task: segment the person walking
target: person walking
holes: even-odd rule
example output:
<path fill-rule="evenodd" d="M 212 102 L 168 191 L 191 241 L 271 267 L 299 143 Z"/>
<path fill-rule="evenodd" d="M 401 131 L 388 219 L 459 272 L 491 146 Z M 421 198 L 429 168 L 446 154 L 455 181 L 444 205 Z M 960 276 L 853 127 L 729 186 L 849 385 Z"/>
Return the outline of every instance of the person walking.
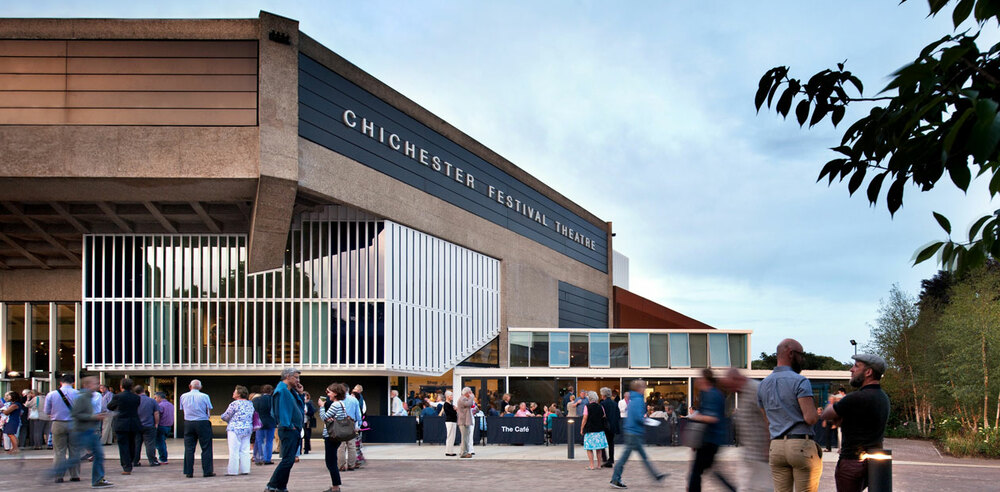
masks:
<path fill-rule="evenodd" d="M 119 459 L 122 469 L 122 475 L 131 475 L 137 450 L 137 444 L 142 442 L 136 438 L 141 437 L 142 427 L 138 412 L 141 398 L 133 392 L 133 381 L 128 378 L 122 378 L 120 385 L 120 392 L 114 396 L 108 406 L 110 410 L 118 412 L 114 424 L 119 450 Z"/>
<path fill-rule="evenodd" d="M 367 425 L 364 420 L 367 414 L 367 407 L 363 395 L 363 388 L 361 384 L 356 384 L 353 389 L 352 393 L 358 402 L 360 414 L 362 419 L 359 423 L 361 430 L 355 440 L 356 463 L 355 468 L 359 468 L 366 465 L 367 463 L 364 456 L 363 436 L 364 430 L 366 430 Z"/>
<path fill-rule="evenodd" d="M 635 379 L 630 384 L 630 391 L 628 395 L 627 413 L 625 418 L 623 427 L 625 444 L 625 450 L 614 466 L 612 478 L 610 483 L 613 488 L 626 489 L 627 487 L 621 480 L 624 466 L 633 451 L 639 454 L 649 473 L 657 482 L 661 482 L 668 474 L 658 472 L 651 463 L 643 447 L 644 435 L 645 430 L 644 423 L 645 405 L 643 395 L 647 385 L 645 381 L 640 379 Z"/>
<path fill-rule="evenodd" d="M 329 434 L 325 423 L 337 420 L 342 420 L 348 417 L 347 407 L 344 402 L 348 393 L 347 385 L 341 383 L 333 383 L 327 387 L 326 391 L 328 398 L 323 408 L 319 410 L 321 420 L 324 422 L 322 435 L 324 439 L 325 453 L 325 463 L 331 477 L 332 486 L 324 492 L 339 492 L 342 479 L 340 474 L 339 453 L 339 448 L 346 448 L 353 443 L 347 442 L 342 442 Z M 352 418 L 356 417 L 360 418 L 360 414 L 356 413 Z M 356 430 L 358 423 L 355 419 Z"/>
<path fill-rule="evenodd" d="M 91 400 L 98 387 L 98 381 L 96 377 L 91 376 L 81 379 L 82 383 L 78 398 L 74 401 L 71 413 L 73 424 L 71 434 L 73 444 L 70 458 L 56 466 L 49 473 L 49 478 L 62 477 L 68 469 L 79 466 L 81 460 L 79 453 L 86 448 L 93 460 L 91 484 L 92 488 L 106 488 L 113 487 L 112 483 L 106 480 L 104 474 L 104 454 L 98 431 L 100 421 L 105 417 L 106 413 L 96 412 Z"/>
<path fill-rule="evenodd" d="M 339 471 L 349 471 L 359 468 L 356 441 L 361 437 L 359 432 L 358 436 L 351 440 L 343 442 L 337 451 L 337 460 Z M 355 428 L 360 431 L 361 424 L 361 420 L 363 416 L 360 403 L 356 396 L 352 393 L 348 393 L 343 398 L 342 403 L 347 416 L 355 419 Z M 344 384 L 338 389 L 347 391 L 347 385 Z"/>
<path fill-rule="evenodd" d="M 596 392 L 591 391 L 587 392 L 588 403 L 584 408 L 583 413 L 583 417 L 580 434 L 583 436 L 584 448 L 586 450 L 589 464 L 587 470 L 596 470 L 600 465 L 600 456 L 598 452 L 606 449 L 608 444 L 605 433 L 607 422 L 604 412 L 603 406 L 598 402 L 598 396 Z"/>
<path fill-rule="evenodd" d="M 275 423 L 272 413 L 272 399 L 273 385 L 265 385 L 261 387 L 261 394 L 252 400 L 255 409 L 261 422 L 261 427 L 255 432 L 253 460 L 258 465 L 269 465 L 274 464 L 272 460 L 275 429 Z"/>
<path fill-rule="evenodd" d="M 725 443 L 727 433 L 724 420 L 725 408 L 725 398 L 718 388 L 714 375 L 710 369 L 704 368 L 702 372 L 702 376 L 696 380 L 696 385 L 700 391 L 698 412 L 690 414 L 687 419 L 706 424 L 701 445 L 695 450 L 695 456 L 689 476 L 688 491 L 693 492 L 701 492 L 701 480 L 703 472 L 712 467 L 716 455 L 720 446 Z M 713 472 L 726 488 L 735 492 L 736 488 L 717 470 Z"/>
<path fill-rule="evenodd" d="M 60 387 L 48 393 L 45 400 L 43 410 L 52 420 L 52 435 L 54 454 L 54 467 L 58 469 L 64 469 L 69 472 L 71 481 L 80 481 L 79 474 L 79 465 L 62 468 L 60 465 L 69 458 L 71 448 L 70 437 L 70 428 L 72 403 L 77 396 L 77 392 L 72 386 L 75 380 L 73 373 L 68 373 L 60 377 Z M 62 483 L 66 472 L 54 478 L 56 483 Z"/>
<path fill-rule="evenodd" d="M 445 417 L 446 436 L 445 449 L 445 453 L 446 457 L 456 456 L 454 443 L 458 426 L 457 420 L 458 420 L 457 412 L 453 403 L 453 392 L 449 390 L 445 392 L 445 401 L 439 414 Z"/>
<path fill-rule="evenodd" d="M 18 434 L 22 426 L 21 418 L 24 413 L 24 407 L 17 393 L 13 391 L 8 391 L 4 396 L 4 406 L 2 412 L 6 419 L 2 432 L 9 440 L 11 444 L 11 448 L 6 453 L 14 455 L 19 454 L 19 443 Z"/>
<path fill-rule="evenodd" d="M 720 387 L 730 393 L 737 394 L 739 404 L 733 415 L 740 447 L 742 451 L 741 482 L 738 490 L 749 492 L 762 492 L 771 490 L 773 486 L 768 463 L 768 448 L 769 442 L 768 425 L 758 405 L 757 397 L 759 382 L 746 377 L 736 368 L 730 368 L 725 376 L 720 382 Z"/>
<path fill-rule="evenodd" d="M 804 360 L 803 346 L 794 339 L 784 339 L 777 346 L 777 366 L 760 384 L 758 391 L 758 403 L 768 420 L 770 437 L 769 462 L 775 492 L 809 491 L 817 491 L 822 471 L 822 448 L 814 439 L 813 425 L 818 419 L 812 388 L 809 380 L 799 374 Z"/>
<path fill-rule="evenodd" d="M 37 392 L 33 392 L 33 396 L 31 400 L 25 403 L 29 410 L 29 423 L 32 445 L 33 449 L 39 450 L 46 446 L 47 438 L 50 431 L 51 421 L 48 415 L 44 410 L 44 402 L 45 398 Z"/>
<path fill-rule="evenodd" d="M 189 391 L 180 396 L 179 406 L 184 416 L 184 454 L 183 473 L 188 478 L 193 478 L 195 445 L 199 445 L 201 449 L 201 463 L 204 477 L 211 477 L 216 475 L 214 472 L 211 424 L 209 418 L 210 411 L 213 407 L 209 396 L 201 392 L 202 384 L 200 380 L 194 379 L 189 384 Z"/>
<path fill-rule="evenodd" d="M 275 468 L 267 485 L 266 491 L 281 492 L 286 490 L 290 472 L 296 460 L 296 452 L 299 448 L 302 428 L 304 421 L 304 403 L 302 397 L 296 389 L 299 385 L 300 371 L 294 368 L 285 368 L 281 374 L 281 380 L 275 389 L 272 400 L 272 415 L 276 423 L 281 449 L 281 460 Z"/>
<path fill-rule="evenodd" d="M 136 385 L 134 391 L 139 396 L 140 400 L 138 411 L 141 429 L 136 438 L 135 453 L 133 462 L 133 466 L 140 466 L 140 460 L 142 452 L 142 448 L 145 447 L 147 459 L 149 466 L 161 466 L 156 457 L 156 449 L 155 445 L 158 422 L 160 417 L 157 402 L 146 394 L 145 388 L 140 385 Z"/>
<path fill-rule="evenodd" d="M 232 395 L 233 400 L 220 418 L 227 423 L 227 437 L 229 448 L 229 461 L 226 476 L 249 475 L 251 453 L 249 440 L 252 432 L 254 407 L 252 403 L 248 400 L 249 392 L 245 386 L 237 385 Z"/>
<path fill-rule="evenodd" d="M 166 397 L 165 393 L 161 391 L 155 394 L 155 399 L 157 403 L 159 414 L 156 431 L 156 448 L 158 456 L 158 462 L 162 465 L 168 464 L 168 455 L 166 443 L 167 437 L 171 435 L 175 416 L 175 411 L 174 407 Z"/>
<path fill-rule="evenodd" d="M 111 387 L 107 385 L 101 385 L 101 395 L 102 413 L 106 414 L 101 421 L 101 441 L 102 445 L 109 445 L 113 443 L 114 439 L 114 433 L 113 424 L 116 413 L 108 409 L 108 405 L 113 397 L 114 393 Z"/>
<path fill-rule="evenodd" d="M 620 416 L 618 406 L 613 398 L 613 394 L 610 388 L 606 387 L 601 387 L 600 392 L 602 399 L 600 403 L 604 410 L 604 414 L 607 421 L 607 426 L 605 429 L 605 435 L 608 446 L 607 450 L 607 454 L 601 467 L 610 468 L 614 467 L 614 436 L 621 433 L 620 424 Z"/>
<path fill-rule="evenodd" d="M 471 411 L 473 404 L 473 393 L 470 387 L 464 387 L 456 407 L 457 417 L 457 423 L 461 436 L 460 458 L 473 458 L 470 450 L 470 446 L 472 439 L 472 429 L 473 419 Z"/>
<path fill-rule="evenodd" d="M 884 434 L 890 410 L 890 401 L 885 392 L 881 389 L 880 380 L 886 369 L 886 362 L 882 357 L 872 354 L 857 354 L 851 357 L 856 361 L 850 370 L 852 386 L 859 389 L 826 406 L 822 415 L 823 420 L 838 424 L 842 430 L 843 440 L 837 465 L 835 471 L 835 484 L 838 492 L 859 492 L 868 487 L 868 460 L 862 458 L 863 454 L 882 450 Z"/>

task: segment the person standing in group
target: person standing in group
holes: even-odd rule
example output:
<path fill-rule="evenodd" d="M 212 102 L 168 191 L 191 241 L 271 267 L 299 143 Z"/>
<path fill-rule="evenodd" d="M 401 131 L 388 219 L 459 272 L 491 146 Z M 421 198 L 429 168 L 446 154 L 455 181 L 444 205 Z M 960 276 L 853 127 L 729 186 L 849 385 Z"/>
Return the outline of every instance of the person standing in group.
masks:
<path fill-rule="evenodd" d="M 120 385 L 120 392 L 114 396 L 109 404 L 108 408 L 118 413 L 114 423 L 116 436 L 118 440 L 119 456 L 123 475 L 130 475 L 132 471 L 135 457 L 137 453 L 136 445 L 141 442 L 136 438 L 141 437 L 142 426 L 138 412 L 141 398 L 133 392 L 133 381 L 128 378 L 122 378 Z"/>
<path fill-rule="evenodd" d="M 172 428 L 174 424 L 174 407 L 166 397 L 165 393 L 161 391 L 155 394 L 159 414 L 156 431 L 156 449 L 159 456 L 157 462 L 163 465 L 168 464 L 168 455 L 166 443 L 166 439 L 172 432 Z"/>
<path fill-rule="evenodd" d="M 627 397 L 628 402 L 627 411 L 623 427 L 625 442 L 625 450 L 615 464 L 610 484 L 613 488 L 622 489 L 628 488 L 621 480 L 623 468 L 633 450 L 639 454 L 649 473 L 658 482 L 662 481 L 669 474 L 657 472 L 650 461 L 643 447 L 645 429 L 644 424 L 645 405 L 643 395 L 647 385 L 645 381 L 640 379 L 635 379 L 630 384 L 630 391 Z"/>
<path fill-rule="evenodd" d="M 312 432 L 317 423 L 316 415 L 317 411 L 317 406 L 312 400 L 309 392 L 303 392 L 304 404 L 305 422 L 303 430 L 304 436 L 303 435 L 302 454 L 309 454 L 311 450 L 311 444 Z"/>
<path fill-rule="evenodd" d="M 567 416 L 574 416 L 570 414 L 570 409 L 569 404 L 576 401 L 576 397 L 573 385 L 571 385 L 566 387 L 565 393 L 563 397 L 562 404 L 562 408 L 566 413 Z M 509 399 L 504 403 L 504 407 L 510 404 Z"/>
<path fill-rule="evenodd" d="M 809 380 L 799 374 L 804 360 L 804 352 L 800 343 L 792 339 L 784 339 L 777 347 L 777 367 L 760 384 L 758 391 L 758 403 L 768 421 L 770 438 L 769 461 L 775 492 L 807 491 L 813 492 L 817 491 L 822 471 L 822 448 L 813 438 L 813 426 L 818 419 L 812 388 Z"/>
<path fill-rule="evenodd" d="M 188 392 L 180 396 L 179 403 L 179 409 L 183 412 L 185 424 L 184 429 L 184 454 L 183 473 L 188 478 L 193 478 L 195 445 L 199 445 L 201 449 L 201 463 L 204 477 L 211 477 L 216 475 L 214 471 L 211 424 L 209 418 L 210 410 L 213 408 L 209 396 L 201 392 L 202 383 L 196 379 L 190 382 Z"/>
<path fill-rule="evenodd" d="M 29 422 L 32 445 L 34 450 L 39 450 L 46 446 L 47 438 L 50 431 L 51 423 L 49 416 L 44 412 L 44 405 L 45 397 L 34 391 L 34 396 L 26 405 L 29 409 Z"/>
<path fill-rule="evenodd" d="M 300 371 L 294 368 L 285 368 L 281 374 L 281 382 L 276 386 L 272 398 L 272 415 L 276 423 L 281 449 L 281 460 L 275 468 L 267 485 L 267 491 L 278 492 L 284 491 L 287 487 L 290 472 L 296 460 L 296 452 L 299 448 L 302 428 L 304 421 L 304 403 L 300 394 L 296 389 L 299 385 Z"/>
<path fill-rule="evenodd" d="M 840 438 L 841 430 L 839 425 L 832 421 L 823 420 L 826 430 L 826 451 L 831 452 L 834 445 L 840 449 Z M 828 400 L 828 405 L 833 405 L 840 401 L 846 394 L 846 389 L 841 386 L 836 393 L 830 396 Z M 820 417 L 822 420 L 822 415 Z"/>
<path fill-rule="evenodd" d="M 229 450 L 229 461 L 226 476 L 248 475 L 250 471 L 250 436 L 252 432 L 254 407 L 248 399 L 249 393 L 245 386 L 237 385 L 232 396 L 233 400 L 220 418 L 227 423 L 226 431 Z"/>
<path fill-rule="evenodd" d="M 693 492 L 700 492 L 702 473 L 713 465 L 716 453 L 721 445 L 725 443 L 726 431 L 724 418 L 725 410 L 725 398 L 718 388 L 714 375 L 710 369 L 704 368 L 701 377 L 696 380 L 696 386 L 700 391 L 698 412 L 690 414 L 687 419 L 706 424 L 701 445 L 695 451 L 695 456 L 689 476 L 688 491 Z M 716 470 L 713 474 L 730 490 L 736 490 L 723 475 Z"/>
<path fill-rule="evenodd" d="M 22 426 L 21 418 L 24 413 L 23 406 L 17 393 L 13 391 L 8 391 L 4 396 L 5 405 L 2 413 L 8 419 L 3 426 L 3 434 L 7 436 L 11 444 L 11 449 L 6 452 L 9 454 L 19 454 L 19 443 L 18 434 Z"/>
<path fill-rule="evenodd" d="M 761 492 L 773 489 L 773 482 L 770 475 L 770 468 L 768 464 L 769 444 L 768 424 L 758 406 L 758 382 L 745 376 L 736 368 L 730 368 L 725 376 L 720 382 L 720 387 L 730 393 L 738 394 L 739 405 L 733 414 L 742 457 L 741 481 L 739 490 L 750 492 Z"/>
<path fill-rule="evenodd" d="M 255 435 L 253 459 L 257 465 L 268 465 L 273 464 L 272 460 L 275 429 L 275 423 L 272 413 L 272 399 L 273 385 L 265 385 L 261 387 L 261 394 L 252 400 L 255 409 L 261 422 L 261 427 L 257 430 Z"/>
<path fill-rule="evenodd" d="M 401 399 L 399 398 L 397 390 L 391 390 L 390 395 L 390 416 L 406 416 L 407 414 L 405 407 Z"/>
<path fill-rule="evenodd" d="M 114 439 L 114 431 L 113 427 L 114 419 L 117 413 L 108 409 L 108 405 L 115 394 L 110 386 L 101 384 L 101 390 L 102 413 L 106 414 L 101 422 L 101 443 L 104 445 L 109 445 L 113 443 Z"/>
<path fill-rule="evenodd" d="M 104 455 L 98 432 L 99 423 L 107 413 L 94 412 L 95 408 L 91 401 L 92 396 L 98 387 L 98 381 L 96 377 L 90 376 L 82 379 L 82 384 L 79 396 L 74 402 L 71 412 L 73 427 L 70 439 L 74 442 L 70 458 L 54 467 L 49 474 L 50 478 L 55 477 L 61 478 L 67 470 L 73 467 L 79 467 L 80 461 L 79 452 L 85 448 L 93 456 L 92 477 L 92 488 L 106 488 L 114 486 L 104 478 Z"/>
<path fill-rule="evenodd" d="M 620 426 L 620 416 L 618 406 L 613 398 L 611 388 L 603 387 L 599 390 L 602 397 L 601 403 L 608 426 L 605 429 L 605 435 L 608 446 L 607 451 L 607 455 L 601 467 L 610 468 L 614 467 L 614 436 L 621 433 Z"/>
<path fill-rule="evenodd" d="M 885 392 L 881 389 L 880 380 L 886 369 L 886 362 L 882 357 L 871 354 L 857 354 L 851 357 L 857 361 L 850 370 L 851 374 L 850 385 L 859 389 L 828 405 L 823 411 L 822 418 L 830 422 L 836 423 L 841 427 L 843 436 L 839 459 L 835 471 L 835 484 L 838 492 L 859 492 L 868 487 L 868 460 L 862 458 L 863 454 L 882 450 L 884 434 L 890 410 L 890 401 Z"/>
<path fill-rule="evenodd" d="M 51 424 L 54 453 L 54 467 L 61 470 L 60 464 L 69 458 L 71 445 L 70 440 L 70 428 L 72 403 L 77 396 L 77 392 L 72 386 L 75 380 L 72 372 L 64 375 L 60 378 L 60 387 L 48 393 L 45 400 L 43 411 L 53 420 Z M 69 471 L 70 481 L 79 481 L 79 464 L 64 469 Z M 64 473 L 55 477 L 55 482 L 62 483 Z"/>
<path fill-rule="evenodd" d="M 337 450 L 337 460 L 339 471 L 349 471 L 359 468 L 356 441 L 360 438 L 360 432 L 357 438 L 342 443 Z M 361 420 L 363 416 L 360 403 L 355 394 L 347 393 L 342 398 L 342 405 L 347 415 L 355 420 L 355 426 L 356 430 L 360 430 Z M 338 391 L 342 390 L 347 392 L 347 384 L 340 384 L 337 388 Z M 329 416 L 323 418 L 327 420 Z"/>
<path fill-rule="evenodd" d="M 596 470 L 600 465 L 600 456 L 598 452 L 606 449 L 608 444 L 605 432 L 607 425 L 607 420 L 605 416 L 603 407 L 598 401 L 598 396 L 596 392 L 591 391 L 587 392 L 588 404 L 584 407 L 582 424 L 580 433 L 583 437 L 584 449 L 586 450 L 589 464 L 587 470 Z"/>
<path fill-rule="evenodd" d="M 363 431 L 367 428 L 364 419 L 367 414 L 367 407 L 363 395 L 363 388 L 361 384 L 356 384 L 351 392 L 357 400 L 359 405 L 359 409 L 362 420 L 358 422 L 361 430 L 355 440 L 356 463 L 355 468 L 359 468 L 366 465 L 363 449 Z"/>
<path fill-rule="evenodd" d="M 446 457 L 455 456 L 454 447 L 455 436 L 456 438 L 458 415 L 453 403 L 453 392 L 449 390 L 445 392 L 445 401 L 439 414 L 445 417 L 446 436 L 445 449 L 445 453 Z"/>
<path fill-rule="evenodd" d="M 147 459 L 149 466 L 161 466 L 156 457 L 156 449 L 155 445 L 158 422 L 160 417 L 159 412 L 159 407 L 154 399 L 148 396 L 144 388 L 140 385 L 136 385 L 134 390 L 140 399 L 138 413 L 141 425 L 141 429 L 139 433 L 136 437 L 136 448 L 133 462 L 133 466 L 140 466 L 140 461 L 142 448 L 145 447 Z"/>
<path fill-rule="evenodd" d="M 620 400 L 618 400 L 618 404 L 620 419 L 625 419 L 627 416 L 628 401 L 630 391 L 625 391 Z"/>
<path fill-rule="evenodd" d="M 349 441 L 342 442 L 337 440 L 335 436 L 330 436 L 325 423 L 337 420 L 342 420 L 348 417 L 355 419 L 355 429 L 358 429 L 358 421 L 360 414 L 357 408 L 353 408 L 353 413 L 349 413 L 345 400 L 349 397 L 347 385 L 342 383 L 333 383 L 327 387 L 326 391 L 328 398 L 326 403 L 320 411 L 320 419 L 324 422 L 322 435 L 324 439 L 325 451 L 325 463 L 331 477 L 332 486 L 323 492 L 339 492 L 342 482 L 340 472 L 343 468 L 340 464 L 339 454 L 341 449 L 348 453 L 353 443 Z"/>
<path fill-rule="evenodd" d="M 472 429 L 473 419 L 471 411 L 473 404 L 473 393 L 470 387 L 464 387 L 456 406 L 457 418 L 457 423 L 461 436 L 460 458 L 473 458 L 470 450 L 470 446 L 472 438 Z"/>

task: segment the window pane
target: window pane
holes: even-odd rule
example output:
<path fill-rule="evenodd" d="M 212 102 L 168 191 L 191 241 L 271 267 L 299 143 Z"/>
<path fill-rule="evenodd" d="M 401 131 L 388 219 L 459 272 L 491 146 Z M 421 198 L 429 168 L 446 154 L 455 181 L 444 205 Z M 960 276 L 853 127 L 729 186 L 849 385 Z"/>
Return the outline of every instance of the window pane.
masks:
<path fill-rule="evenodd" d="M 32 328 L 31 332 L 32 346 L 32 371 L 41 372 L 49 372 L 49 355 L 50 351 L 49 330 L 49 304 L 37 304 L 32 306 Z"/>
<path fill-rule="evenodd" d="M 25 332 L 25 311 L 24 304 L 12 304 L 7 304 L 7 338 L 6 342 L 7 346 L 6 350 L 8 359 L 8 365 L 7 370 L 22 373 L 25 369 L 25 352 L 24 348 Z"/>
<path fill-rule="evenodd" d="M 530 367 L 548 367 L 548 354 L 549 334 L 545 332 L 532 332 L 532 345 L 530 353 Z"/>
<path fill-rule="evenodd" d="M 549 365 L 555 367 L 568 367 L 570 362 L 570 338 L 569 333 L 553 332 L 549 334 Z"/>
<path fill-rule="evenodd" d="M 529 367 L 529 357 L 531 338 L 531 332 L 509 332 L 510 364 L 511 367 Z"/>
<path fill-rule="evenodd" d="M 612 334 L 610 337 L 610 356 L 611 362 L 610 366 L 614 368 L 628 368 L 628 334 Z"/>
<path fill-rule="evenodd" d="M 689 353 L 688 348 L 688 334 L 681 333 L 677 334 L 671 333 L 669 337 L 670 363 L 670 367 L 690 367 Z"/>
<path fill-rule="evenodd" d="M 656 368 L 664 368 L 668 367 L 668 334 L 650 334 L 649 338 L 650 360 L 650 366 Z"/>
<path fill-rule="evenodd" d="M 746 357 L 746 335 L 740 334 L 729 334 L 729 343 L 730 363 L 732 367 L 746 368 L 747 364 Z"/>
<path fill-rule="evenodd" d="M 629 335 L 629 350 L 632 367 L 649 367 L 649 333 L 634 333 Z"/>
<path fill-rule="evenodd" d="M 728 334 L 709 334 L 709 339 L 711 363 L 711 367 L 729 367 L 730 363 L 729 359 Z"/>
<path fill-rule="evenodd" d="M 609 341 L 609 334 L 605 333 L 590 333 L 590 354 L 592 367 L 610 367 Z"/>
<path fill-rule="evenodd" d="M 71 304 L 61 304 L 57 306 L 58 314 L 58 340 L 57 344 L 58 354 L 58 371 L 63 371 L 67 372 L 75 370 L 75 305 Z"/>
<path fill-rule="evenodd" d="M 571 367 L 588 367 L 589 365 L 588 359 L 589 345 L 588 334 L 584 333 L 573 333 L 570 338 L 571 338 L 570 348 L 571 356 L 570 363 Z"/>
<path fill-rule="evenodd" d="M 698 368 L 703 368 L 708 367 L 708 359 L 707 334 L 690 334 L 689 339 L 691 359 L 691 367 Z"/>

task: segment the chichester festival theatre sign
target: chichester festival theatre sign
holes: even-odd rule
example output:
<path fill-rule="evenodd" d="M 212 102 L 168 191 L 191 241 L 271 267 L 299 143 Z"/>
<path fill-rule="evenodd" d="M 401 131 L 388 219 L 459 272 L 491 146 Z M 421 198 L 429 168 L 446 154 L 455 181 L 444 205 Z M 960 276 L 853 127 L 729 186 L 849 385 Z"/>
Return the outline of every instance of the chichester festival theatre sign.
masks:
<path fill-rule="evenodd" d="M 423 165 L 443 175 L 456 186 L 462 186 L 483 193 L 500 205 L 509 208 L 543 226 L 550 228 L 571 240 L 596 252 L 596 245 L 593 239 L 570 227 L 546 216 L 538 207 L 493 185 L 485 183 L 478 188 L 475 176 L 458 167 L 412 142 L 364 117 L 359 118 L 353 109 L 345 109 L 342 116 L 342 122 L 347 126 L 410 158 L 416 164 Z"/>

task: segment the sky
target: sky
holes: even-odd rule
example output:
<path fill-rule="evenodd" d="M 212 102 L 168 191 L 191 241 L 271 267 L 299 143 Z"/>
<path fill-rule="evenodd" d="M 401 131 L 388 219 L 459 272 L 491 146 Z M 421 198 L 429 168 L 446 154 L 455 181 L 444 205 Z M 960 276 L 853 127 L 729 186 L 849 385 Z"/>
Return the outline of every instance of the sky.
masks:
<path fill-rule="evenodd" d="M 986 180 L 975 180 L 966 195 L 944 178 L 930 193 L 907 187 L 903 208 L 891 218 L 883 201 L 871 208 L 863 194 L 850 198 L 845 185 L 815 182 L 847 125 L 868 110 L 860 106 L 848 112 L 839 130 L 824 122 L 808 130 L 769 111 L 756 112 L 753 102 L 759 77 L 773 66 L 790 65 L 793 75 L 804 77 L 842 62 L 865 82 L 865 96 L 873 96 L 887 83 L 889 74 L 911 61 L 923 46 L 953 31 L 949 14 L 928 19 L 926 2 L 897 0 L 636 2 L 562 1 L 449 2 L 255 1 L 186 1 L 155 2 L 87 1 L 3 2 L 1 17 L 256 18 L 260 9 L 300 21 L 300 30 L 613 225 L 613 248 L 630 258 L 630 290 L 719 329 L 753 330 L 752 353 L 771 352 L 784 337 L 796 337 L 808 351 L 849 361 L 852 338 L 865 345 L 880 304 L 894 283 L 914 295 L 937 268 L 931 261 L 913 267 L 913 253 L 929 242 L 945 238 L 931 212 L 946 214 L 960 239 L 975 219 L 1000 207 L 988 196 Z"/>

